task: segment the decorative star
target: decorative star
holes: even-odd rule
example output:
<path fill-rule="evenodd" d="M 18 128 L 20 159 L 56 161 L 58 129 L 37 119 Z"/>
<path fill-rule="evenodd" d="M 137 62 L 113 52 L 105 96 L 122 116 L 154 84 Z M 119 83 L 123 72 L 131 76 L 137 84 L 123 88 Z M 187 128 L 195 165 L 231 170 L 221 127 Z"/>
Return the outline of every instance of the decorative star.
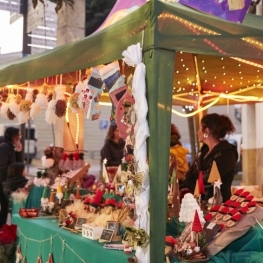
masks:
<path fill-rule="evenodd" d="M 220 179 L 218 179 L 218 180 L 214 182 L 214 187 L 218 187 L 220 190 L 220 186 L 222 183 Z"/>
<path fill-rule="evenodd" d="M 21 252 L 20 243 L 17 247 L 16 254 L 16 263 L 19 263 L 23 258 L 23 256 Z"/>

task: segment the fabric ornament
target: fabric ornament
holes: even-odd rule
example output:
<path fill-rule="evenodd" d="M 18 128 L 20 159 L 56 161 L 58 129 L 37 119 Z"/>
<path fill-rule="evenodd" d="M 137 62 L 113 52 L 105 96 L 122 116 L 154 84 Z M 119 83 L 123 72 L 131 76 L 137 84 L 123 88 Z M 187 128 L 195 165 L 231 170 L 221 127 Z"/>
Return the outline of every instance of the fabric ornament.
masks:
<path fill-rule="evenodd" d="M 45 114 L 45 119 L 47 123 L 51 124 L 55 124 L 57 119 L 58 119 L 58 117 L 55 113 L 55 109 L 56 101 L 57 100 L 53 99 L 52 100 L 48 102 L 48 106 L 46 111 Z"/>
<path fill-rule="evenodd" d="M 80 167 L 84 167 L 85 165 L 84 154 L 85 156 L 84 152 L 80 152 L 79 155 L 79 165 Z"/>
<path fill-rule="evenodd" d="M 87 119 L 95 120 L 99 118 L 101 112 L 99 103 L 99 99 L 104 87 L 104 83 L 101 79 L 99 68 L 93 67 L 91 71 L 90 75 L 86 84 L 87 85 L 85 91 L 86 99 L 88 99 L 89 100 L 88 105 L 90 107 L 85 108 L 85 112 Z"/>
<path fill-rule="evenodd" d="M 7 112 L 9 107 L 8 103 L 2 102 L 0 103 L 2 104 L 0 109 L 0 113 L 3 118 L 9 118 L 7 116 Z"/>
<path fill-rule="evenodd" d="M 63 153 L 58 165 L 59 169 L 64 170 L 65 170 L 65 166 L 64 166 L 66 159 L 67 161 L 68 154 L 67 153 Z"/>
<path fill-rule="evenodd" d="M 33 102 L 30 108 L 30 118 L 34 119 L 35 117 L 41 113 L 41 108 L 38 104 L 34 103 Z"/>
<path fill-rule="evenodd" d="M 69 101 L 69 106 L 71 110 L 73 113 L 77 113 L 80 109 L 78 102 L 79 98 L 80 93 L 79 95 L 79 93 L 74 93 L 70 96 Z"/>
<path fill-rule="evenodd" d="M 64 94 L 66 90 L 66 86 L 62 85 L 59 85 L 55 87 L 56 99 L 55 110 L 55 114 L 60 118 L 64 116 L 65 116 L 66 112 L 66 108 L 67 108 Z"/>
<path fill-rule="evenodd" d="M 40 93 L 36 95 L 35 103 L 39 106 L 45 108 L 49 107 L 48 106 L 48 100 L 46 95 L 42 93 Z"/>
<path fill-rule="evenodd" d="M 72 170 L 75 170 L 81 168 L 79 165 L 80 155 L 79 157 L 79 152 L 74 152 L 73 155 L 73 159 Z"/>
<path fill-rule="evenodd" d="M 121 75 L 115 83 L 109 92 L 109 95 L 111 99 L 115 106 L 117 106 L 118 103 L 122 97 L 125 93 L 127 89 L 127 85 L 125 83 L 125 75 Z"/>
<path fill-rule="evenodd" d="M 53 262 L 53 257 L 52 253 L 50 253 L 48 259 L 49 260 L 45 263 L 53 263 L 54 261 Z"/>
<path fill-rule="evenodd" d="M 37 261 L 37 263 L 42 263 L 42 259 L 41 256 L 38 256 Z"/>
<path fill-rule="evenodd" d="M 33 90 L 31 89 L 29 89 L 26 94 L 25 99 L 26 100 L 32 102 L 33 98 Z"/>
<path fill-rule="evenodd" d="M 9 110 L 11 109 L 8 109 L 7 114 L 7 116 L 9 120 L 13 120 L 16 116 Z"/>
<path fill-rule="evenodd" d="M 130 90 L 127 90 L 126 92 L 119 101 L 116 108 L 116 119 L 117 125 L 119 129 L 119 134 L 121 138 L 126 139 L 127 135 L 127 130 L 129 127 L 130 133 L 133 133 L 133 126 L 135 125 L 135 121 L 133 117 L 132 118 L 132 114 L 135 114 L 133 108 L 134 103 L 135 105 L 135 101 L 132 95 Z"/>
<path fill-rule="evenodd" d="M 73 166 L 73 154 L 71 153 L 69 154 L 68 155 L 66 162 L 65 160 L 64 166 L 64 170 L 72 170 Z"/>
<path fill-rule="evenodd" d="M 118 61 L 115 61 L 111 63 L 100 69 L 100 75 L 102 79 L 106 86 L 107 91 L 110 93 L 111 90 L 116 81 L 118 80 L 121 75 L 120 73 L 120 69 Z M 112 100 L 111 99 L 112 103 L 111 117 L 110 120 L 111 124 L 115 124 L 115 120 L 116 116 L 115 115 L 116 113 L 115 106 Z"/>
<path fill-rule="evenodd" d="M 20 111 L 17 116 L 17 117 L 19 124 L 21 124 L 25 123 L 29 120 L 30 116 L 29 111 Z"/>
<path fill-rule="evenodd" d="M 10 98 L 9 105 L 9 109 L 14 116 L 17 116 L 20 110 L 20 107 L 18 103 L 17 102 L 16 97 L 15 97 L 11 99 Z"/>

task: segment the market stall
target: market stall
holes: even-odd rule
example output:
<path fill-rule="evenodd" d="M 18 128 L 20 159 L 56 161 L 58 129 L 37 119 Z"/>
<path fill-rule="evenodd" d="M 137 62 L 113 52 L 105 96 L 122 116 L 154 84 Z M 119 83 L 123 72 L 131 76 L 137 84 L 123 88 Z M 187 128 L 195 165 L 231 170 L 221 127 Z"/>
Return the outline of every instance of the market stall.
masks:
<path fill-rule="evenodd" d="M 262 18 L 248 15 L 242 25 L 228 22 L 188 8 L 179 4 L 164 3 L 157 1 L 150 1 L 117 23 L 91 36 L 44 53 L 31 56 L 0 67 L 0 85 L 10 85 L 16 83 L 20 84 L 30 81 L 37 80 L 60 74 L 77 71 L 102 64 L 106 64 L 118 59 L 122 59 L 122 52 L 132 45 L 141 43 L 143 55 L 143 61 L 146 67 L 146 92 L 149 111 L 148 116 L 150 137 L 147 141 L 147 155 L 149 162 L 149 179 L 150 183 L 149 194 L 151 202 L 150 209 L 150 226 L 149 230 L 150 240 L 150 258 L 154 258 L 156 262 L 163 262 L 163 253 L 159 253 L 165 243 L 164 238 L 166 230 L 166 209 L 167 195 L 169 152 L 170 127 L 172 98 L 176 100 L 186 94 L 185 102 L 190 102 L 189 98 L 192 86 L 188 84 L 188 89 L 180 92 L 173 92 L 174 82 L 176 50 L 190 53 L 229 57 L 237 57 L 250 60 L 258 65 L 263 60 L 262 41 L 262 30 L 259 26 L 262 22 Z M 200 86 L 196 85 L 195 90 L 201 93 Z M 198 105 L 198 98 L 190 103 Z M 22 75 L 20 69 L 25 69 Z M 251 89 L 258 88 L 252 85 Z M 235 90 L 241 89 L 238 85 Z"/>

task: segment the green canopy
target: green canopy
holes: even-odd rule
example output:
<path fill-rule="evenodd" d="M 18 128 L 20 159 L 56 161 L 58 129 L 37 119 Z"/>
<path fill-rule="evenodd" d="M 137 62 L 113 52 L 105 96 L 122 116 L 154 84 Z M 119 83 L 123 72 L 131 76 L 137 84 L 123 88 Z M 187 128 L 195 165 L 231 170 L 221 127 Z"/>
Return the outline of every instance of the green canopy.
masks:
<path fill-rule="evenodd" d="M 150 252 L 151 262 L 160 263 L 164 261 L 164 239 L 166 228 L 166 214 L 169 154 L 170 127 L 175 64 L 176 52 L 182 51 L 194 54 L 201 54 L 210 56 L 237 57 L 245 59 L 252 63 L 256 60 L 257 65 L 263 65 L 263 18 L 247 14 L 243 24 L 232 23 L 189 8 L 177 3 L 165 3 L 157 1 L 150 1 L 118 22 L 92 35 L 75 42 L 54 49 L 46 52 L 26 57 L 1 66 L 0 71 L 0 86 L 11 84 L 18 84 L 60 74 L 72 72 L 107 63 L 122 58 L 122 53 L 128 46 L 140 42 L 143 47 L 144 62 L 146 66 L 146 80 L 149 111 L 148 117 L 150 130 L 150 136 L 148 142 L 148 154 L 150 170 L 150 213 L 151 217 L 150 226 Z M 200 85 L 196 85 L 195 89 L 200 93 Z"/>

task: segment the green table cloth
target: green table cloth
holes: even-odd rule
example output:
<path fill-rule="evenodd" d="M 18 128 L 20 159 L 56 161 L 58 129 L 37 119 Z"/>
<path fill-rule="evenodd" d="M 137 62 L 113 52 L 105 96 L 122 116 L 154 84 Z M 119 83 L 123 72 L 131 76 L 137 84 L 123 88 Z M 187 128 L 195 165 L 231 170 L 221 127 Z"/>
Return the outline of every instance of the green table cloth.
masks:
<path fill-rule="evenodd" d="M 14 214 L 12 219 L 14 224 L 17 224 L 18 228 L 18 242 L 20 245 L 23 256 L 27 257 L 27 262 L 37 262 L 38 255 L 42 257 L 42 262 L 47 262 L 49 254 L 52 251 L 54 262 L 71 263 L 79 263 L 83 262 L 90 263 L 126 263 L 128 258 L 132 255 L 127 255 L 122 251 L 114 250 L 110 250 L 103 248 L 104 243 L 101 243 L 96 240 L 92 240 L 82 237 L 81 233 L 78 234 L 72 233 L 64 229 L 58 227 L 58 223 L 56 219 L 42 217 L 31 219 L 23 218 L 16 214 Z"/>

